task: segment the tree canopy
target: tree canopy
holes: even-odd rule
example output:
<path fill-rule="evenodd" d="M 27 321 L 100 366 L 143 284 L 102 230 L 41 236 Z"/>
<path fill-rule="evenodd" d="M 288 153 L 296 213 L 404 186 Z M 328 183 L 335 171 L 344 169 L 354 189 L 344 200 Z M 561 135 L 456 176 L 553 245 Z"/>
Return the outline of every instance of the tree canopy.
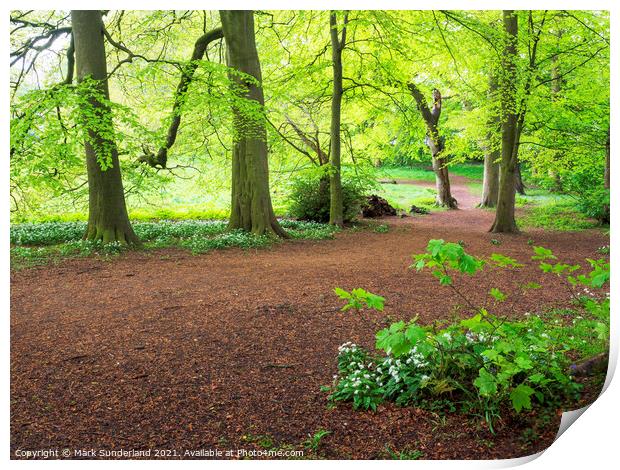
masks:
<path fill-rule="evenodd" d="M 490 117 L 514 111 L 519 128 L 517 157 L 534 176 L 567 192 L 603 185 L 609 130 L 609 14 L 601 11 L 516 11 L 517 26 L 512 87 L 515 110 L 500 106 L 503 91 L 490 93 L 490 76 L 506 83 L 505 38 L 501 11 L 254 11 L 253 16 L 261 76 L 251 79 L 242 71 L 231 71 L 218 11 L 107 11 L 102 13 L 109 94 L 105 104 L 114 124 L 107 131 L 116 144 L 128 206 L 170 190 L 178 180 L 190 178 L 198 191 L 217 193 L 230 188 L 235 130 L 233 109 L 255 120 L 264 120 L 271 192 L 277 205 L 292 175 L 315 170 L 333 174 L 334 131 L 329 129 L 333 119 L 333 32 L 339 44 L 342 67 L 342 102 L 339 111 L 338 163 L 343 174 L 360 178 L 376 165 L 430 160 L 431 152 L 424 141 L 429 131 L 412 87 L 433 106 L 433 89 L 440 90 L 442 110 L 437 123 L 442 142 L 441 167 L 468 160 L 482 160 L 487 149 L 502 145 L 498 131 L 489 131 Z M 76 81 L 75 38 L 69 11 L 12 11 L 11 16 L 11 190 L 13 217 L 21 220 L 58 206 L 85 208 L 89 186 L 83 162 L 83 82 Z M 264 103 L 246 99 L 245 86 L 257 86 L 264 96 Z"/>

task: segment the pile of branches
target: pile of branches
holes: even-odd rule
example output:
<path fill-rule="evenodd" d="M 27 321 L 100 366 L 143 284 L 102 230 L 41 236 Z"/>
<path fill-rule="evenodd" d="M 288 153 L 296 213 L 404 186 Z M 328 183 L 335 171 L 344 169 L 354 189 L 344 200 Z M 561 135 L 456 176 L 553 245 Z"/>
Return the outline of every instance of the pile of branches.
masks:
<path fill-rule="evenodd" d="M 396 209 L 389 204 L 385 199 L 380 197 L 376 195 L 369 195 L 366 199 L 361 205 L 362 211 L 362 215 L 367 218 L 374 218 L 389 215 L 393 216 L 397 214 Z"/>

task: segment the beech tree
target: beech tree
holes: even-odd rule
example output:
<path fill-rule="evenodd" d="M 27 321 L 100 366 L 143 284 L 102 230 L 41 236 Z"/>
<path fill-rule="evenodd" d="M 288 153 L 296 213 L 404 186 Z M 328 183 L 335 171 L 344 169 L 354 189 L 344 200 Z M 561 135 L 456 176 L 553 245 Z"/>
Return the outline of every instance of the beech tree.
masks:
<path fill-rule="evenodd" d="M 435 175 L 437 195 L 436 200 L 437 205 L 447 207 L 451 209 L 457 208 L 457 201 L 451 194 L 449 176 L 446 156 L 440 156 L 445 147 L 445 139 L 439 134 L 438 123 L 441 113 L 442 100 L 440 90 L 434 89 L 432 94 L 433 100 L 432 110 L 429 108 L 423 94 L 414 83 L 409 83 L 408 87 L 416 102 L 427 128 L 427 133 L 424 141 L 431 151 L 432 160 L 432 164 Z"/>
<path fill-rule="evenodd" d="M 485 148 L 482 197 L 480 207 L 494 208 L 497 204 L 498 199 L 499 179 L 499 168 L 500 148 L 499 143 L 497 138 L 501 129 L 500 117 L 494 105 L 497 98 L 497 81 L 495 76 L 491 75 L 489 82 L 489 86 L 488 99 L 492 104 L 491 116 L 489 117 Z"/>
<path fill-rule="evenodd" d="M 80 87 L 84 96 L 82 111 L 82 119 L 85 130 L 85 148 L 88 178 L 89 200 L 88 226 L 84 238 L 90 240 L 100 240 L 106 243 L 115 241 L 125 244 L 139 244 L 139 239 L 135 234 L 128 217 L 126 206 L 117 147 L 113 139 L 114 131 L 110 109 L 108 103 L 109 95 L 104 38 L 104 28 L 100 10 L 72 10 L 71 17 L 77 76 L 78 82 L 85 86 Z"/>
<path fill-rule="evenodd" d="M 263 107 L 264 101 L 260 64 L 255 39 L 253 11 L 233 11 L 221 10 L 220 14 L 223 32 L 227 48 L 227 64 L 232 69 L 229 75 L 233 86 L 233 93 L 240 94 L 240 98 L 258 106 L 254 108 L 242 107 L 234 101 L 233 112 L 234 141 L 232 160 L 232 182 L 231 209 L 229 229 L 242 229 L 259 235 L 270 233 L 283 237 L 287 237 L 286 233 L 280 226 L 274 214 L 269 189 L 269 178 L 265 119 Z"/>
<path fill-rule="evenodd" d="M 491 228 L 491 232 L 513 232 L 517 230 L 514 214 L 515 204 L 515 174 L 517 162 L 517 105 L 517 64 L 518 16 L 513 10 L 503 10 L 503 24 L 505 33 L 502 66 L 502 72 L 500 78 L 500 93 L 502 118 L 501 127 L 502 138 L 501 143 L 501 156 L 498 200 L 495 220 Z"/>
<path fill-rule="evenodd" d="M 343 200 L 341 174 L 341 112 L 343 89 L 343 77 L 342 54 L 346 41 L 348 14 L 344 14 L 343 24 L 341 33 L 339 33 L 338 26 L 337 13 L 332 11 L 330 14 L 330 33 L 332 53 L 333 85 L 332 92 L 330 133 L 331 137 L 330 158 L 330 219 L 328 223 L 339 226 L 343 226 Z"/>
<path fill-rule="evenodd" d="M 518 14 L 511 10 L 503 11 L 504 39 L 504 54 L 502 60 L 502 82 L 500 87 L 502 98 L 502 158 L 500 166 L 500 186 L 495 220 L 491 228 L 491 232 L 513 232 L 518 231 L 514 215 L 515 193 L 519 188 L 523 192 L 518 156 L 528 108 L 528 101 L 539 63 L 537 57 L 538 46 L 548 13 L 543 11 L 542 18 L 536 27 L 532 10 L 528 11 L 527 20 L 528 58 L 526 65 L 519 73 L 518 66 Z M 518 84 L 519 77 L 523 83 L 520 90 Z"/>

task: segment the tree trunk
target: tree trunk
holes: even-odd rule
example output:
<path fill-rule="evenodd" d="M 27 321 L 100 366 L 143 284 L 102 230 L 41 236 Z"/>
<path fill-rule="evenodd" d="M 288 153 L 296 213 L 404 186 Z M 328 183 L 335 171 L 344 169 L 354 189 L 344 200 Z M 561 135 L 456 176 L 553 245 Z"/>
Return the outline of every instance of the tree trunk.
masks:
<path fill-rule="evenodd" d="M 455 198 L 451 196 L 451 192 L 447 162 L 445 158 L 438 157 L 437 154 L 432 157 L 432 165 L 435 175 L 437 196 L 436 197 L 436 205 L 447 207 L 451 209 L 457 208 L 457 202 Z"/>
<path fill-rule="evenodd" d="M 484 159 L 483 188 L 480 206 L 490 208 L 496 207 L 498 201 L 499 179 L 499 165 L 500 151 L 497 138 L 501 128 L 500 117 L 494 108 L 488 124 L 488 130 L 486 138 L 486 149 Z M 492 74 L 489 83 L 489 100 L 494 104 L 497 97 L 497 80 Z"/>
<path fill-rule="evenodd" d="M 343 226 L 343 200 L 341 176 L 341 141 L 340 137 L 341 117 L 341 107 L 343 88 L 342 51 L 344 47 L 346 39 L 346 30 L 347 16 L 345 15 L 341 39 L 338 33 L 337 17 L 335 12 L 330 12 L 330 33 L 332 52 L 333 86 L 332 92 L 330 138 L 331 138 L 330 147 L 330 212 L 329 223 L 333 225 Z"/>
<path fill-rule="evenodd" d="M 518 23 L 517 16 L 513 10 L 503 10 L 503 19 L 505 34 L 505 43 L 502 66 L 503 70 L 500 82 L 502 117 L 502 132 L 500 172 L 498 200 L 495 220 L 490 231 L 495 232 L 513 232 L 517 231 L 514 213 L 515 191 L 515 177 L 518 146 L 517 142 L 518 126 L 516 108 L 516 67 Z"/>
<path fill-rule="evenodd" d="M 441 112 L 442 101 L 440 92 L 436 89 L 433 90 L 433 108 L 429 109 L 423 94 L 414 83 L 409 83 L 408 87 L 414 98 L 425 122 L 427 129 L 427 134 L 424 141 L 431 151 L 432 165 L 435 174 L 437 195 L 436 198 L 436 205 L 446 207 L 453 209 L 457 209 L 457 201 L 451 194 L 448 168 L 447 167 L 447 158 L 439 156 L 445 147 L 444 139 L 439 134 L 438 127 L 438 123 Z"/>
<path fill-rule="evenodd" d="M 517 161 L 515 172 L 515 190 L 521 195 L 526 195 L 525 190 L 525 186 L 522 180 L 521 167 L 521 163 Z"/>
<path fill-rule="evenodd" d="M 241 97 L 258 105 L 258 116 L 253 115 L 233 104 L 233 121 L 234 141 L 232 161 L 232 179 L 231 212 L 229 223 L 229 229 L 240 229 L 260 235 L 270 233 L 283 237 L 287 237 L 286 233 L 280 226 L 274 214 L 270 196 L 265 119 L 263 112 L 264 100 L 260 64 L 255 42 L 253 11 L 229 11 L 221 10 L 220 14 L 223 32 L 227 47 L 227 61 L 229 67 L 241 73 L 230 73 L 230 79 L 235 85 L 233 92 L 238 93 L 238 89 L 244 90 Z"/>
<path fill-rule="evenodd" d="M 605 160 L 604 181 L 604 185 L 605 189 L 610 189 L 610 130 L 608 126 L 606 145 L 605 146 L 606 151 L 605 152 Z"/>
<path fill-rule="evenodd" d="M 500 157 L 500 150 L 497 148 L 487 149 L 484 159 L 483 187 L 482 198 L 480 205 L 482 207 L 492 208 L 497 206 L 498 201 L 499 181 L 499 162 L 497 161 Z"/>
<path fill-rule="evenodd" d="M 85 146 L 89 191 L 89 215 L 87 229 L 84 238 L 90 240 L 100 240 L 105 243 L 114 242 L 136 245 L 140 243 L 129 221 L 125 200 L 117 148 L 112 136 L 114 131 L 111 113 L 106 100 L 109 100 L 106 60 L 101 12 L 97 10 L 72 10 L 71 15 L 77 74 L 78 82 L 82 83 L 86 80 L 93 80 L 93 88 L 84 87 L 85 99 L 82 117 L 86 132 Z"/>
<path fill-rule="evenodd" d="M 553 55 L 551 59 L 551 75 L 552 79 L 551 84 L 551 101 L 557 101 L 561 90 L 561 81 L 557 55 Z M 562 183 L 560 173 L 554 168 L 549 169 L 549 170 L 549 175 L 553 181 L 553 185 L 551 189 L 554 192 L 562 192 Z M 563 151 L 556 151 L 554 154 L 554 160 L 559 161 L 563 158 Z M 558 38 L 562 37 L 562 29 L 558 33 Z"/>
<path fill-rule="evenodd" d="M 606 144 L 605 145 L 605 158 L 604 181 L 604 188 L 609 191 L 610 189 L 610 128 L 608 127 Z M 602 218 L 601 217 L 601 222 L 606 223 L 610 223 L 610 204 L 604 204 L 604 214 Z"/>

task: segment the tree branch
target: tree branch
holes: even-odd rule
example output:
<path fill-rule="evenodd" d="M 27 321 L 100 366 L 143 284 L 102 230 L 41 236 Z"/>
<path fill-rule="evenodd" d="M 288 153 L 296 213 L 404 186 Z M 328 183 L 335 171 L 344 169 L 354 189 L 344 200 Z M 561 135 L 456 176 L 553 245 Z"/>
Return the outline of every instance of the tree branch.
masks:
<path fill-rule="evenodd" d="M 185 96 L 190 85 L 193 79 L 194 74 L 210 43 L 218 39 L 223 39 L 223 32 L 221 26 L 201 36 L 195 43 L 193 52 L 189 63 L 183 68 L 180 81 L 175 92 L 174 101 L 171 116 L 172 116 L 164 145 L 160 147 L 156 155 L 145 150 L 145 154 L 138 160 L 154 167 L 166 168 L 168 152 L 174 144 L 176 140 L 181 121 L 181 109 L 185 100 Z"/>

